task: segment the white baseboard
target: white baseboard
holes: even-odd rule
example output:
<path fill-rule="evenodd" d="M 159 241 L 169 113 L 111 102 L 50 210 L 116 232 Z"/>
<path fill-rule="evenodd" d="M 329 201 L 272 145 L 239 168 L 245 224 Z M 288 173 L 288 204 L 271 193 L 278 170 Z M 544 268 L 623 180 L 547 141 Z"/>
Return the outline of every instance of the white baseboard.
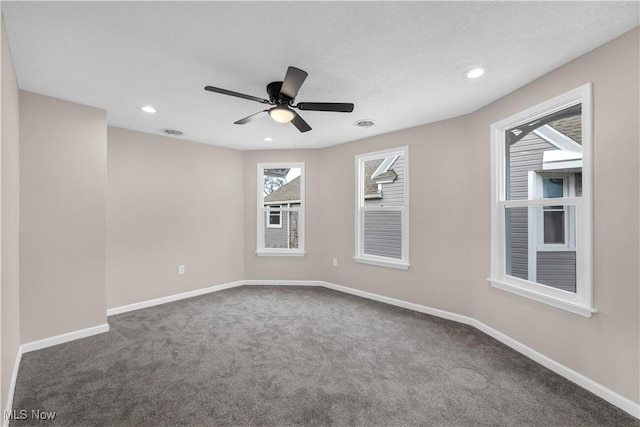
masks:
<path fill-rule="evenodd" d="M 13 399 L 16 385 L 18 372 L 22 356 L 25 353 L 42 349 L 56 345 L 103 333 L 109 331 L 109 325 L 106 323 L 100 325 L 51 337 L 23 344 L 19 346 L 14 363 L 14 367 L 8 392 L 5 408 L 2 415 L 2 427 L 9 426 L 10 420 L 5 418 L 5 414 L 12 409 L 13 403 Z"/>
<path fill-rule="evenodd" d="M 539 352 L 475 319 L 454 313 L 417 304 L 391 298 L 327 282 L 322 282 L 322 286 L 339 291 L 384 303 L 443 318 L 472 326 L 556 373 L 575 383 L 635 417 L 640 419 L 640 404 L 633 401 L 617 393 Z"/>
<path fill-rule="evenodd" d="M 372 300 L 396 306 L 423 313 L 469 325 L 473 325 L 474 319 L 454 313 L 434 308 L 413 303 L 363 291 L 327 282 L 322 282 L 320 286 Z"/>
<path fill-rule="evenodd" d="M 236 280 L 236 281 L 194 290 L 155 299 L 137 302 L 135 303 L 107 309 L 107 317 L 155 306 L 188 298 L 196 297 L 202 295 L 246 285 L 255 286 L 323 286 L 324 282 L 309 280 Z"/>
<path fill-rule="evenodd" d="M 107 316 L 111 316 L 163 304 L 193 297 L 241 286 L 245 285 L 290 286 L 323 286 L 323 282 L 319 281 L 287 280 L 240 280 L 209 287 L 153 299 L 118 307 L 107 309 Z"/>
<path fill-rule="evenodd" d="M 640 419 L 640 404 L 633 401 L 619 394 L 512 338 L 473 318 L 455 313 L 388 297 L 340 285 L 323 281 L 301 280 L 240 280 L 210 287 L 114 308 L 107 309 L 107 316 L 123 313 L 183 299 L 245 285 L 298 286 L 318 286 L 423 313 L 431 315 L 472 326 L 558 374 L 577 384 L 635 417 Z M 21 354 L 27 352 L 74 340 L 99 333 L 108 331 L 108 323 L 95 327 L 21 345 L 16 363 L 12 385 L 14 387 Z M 13 387 L 8 395 L 12 399 Z"/>
<path fill-rule="evenodd" d="M 516 340 L 515 340 L 504 334 L 479 321 L 474 319 L 472 326 L 473 326 L 490 336 L 540 364 L 591 392 L 635 417 L 640 419 L 640 405 L 581 374 L 554 360 Z"/>
<path fill-rule="evenodd" d="M 140 302 L 118 307 L 107 309 L 107 316 L 110 316 L 132 311 L 150 307 L 197 296 L 222 290 L 245 285 L 245 280 L 240 280 L 238 281 L 232 282 L 199 289 L 182 293 Z"/>
<path fill-rule="evenodd" d="M 109 327 L 108 322 L 100 325 L 55 336 L 23 344 L 21 345 L 22 353 L 34 351 L 83 338 L 107 332 L 109 331 Z"/>
<path fill-rule="evenodd" d="M 11 411 L 13 404 L 13 400 L 17 378 L 19 367 L 21 360 L 23 350 L 22 346 L 19 346 L 17 352 L 16 357 L 14 362 L 14 366 L 10 383 L 6 402 L 5 406 L 5 410 L 2 415 L 2 426 L 4 427 L 9 425 L 10 420 L 5 417 L 6 411 Z"/>
<path fill-rule="evenodd" d="M 258 286 L 256 285 L 275 286 L 324 286 L 324 282 L 320 281 L 302 280 L 244 280 L 243 283 L 245 285 Z"/>

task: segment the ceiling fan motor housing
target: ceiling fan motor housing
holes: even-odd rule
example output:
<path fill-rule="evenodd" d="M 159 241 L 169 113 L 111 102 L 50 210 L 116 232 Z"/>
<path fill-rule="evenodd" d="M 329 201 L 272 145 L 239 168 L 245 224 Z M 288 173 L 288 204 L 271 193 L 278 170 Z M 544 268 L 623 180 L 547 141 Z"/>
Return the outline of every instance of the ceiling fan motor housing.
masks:
<path fill-rule="evenodd" d="M 289 98 L 285 95 L 280 93 L 283 81 L 276 81 L 268 84 L 267 87 L 267 92 L 269 96 L 270 102 L 279 105 L 288 104 L 294 100 Z"/>

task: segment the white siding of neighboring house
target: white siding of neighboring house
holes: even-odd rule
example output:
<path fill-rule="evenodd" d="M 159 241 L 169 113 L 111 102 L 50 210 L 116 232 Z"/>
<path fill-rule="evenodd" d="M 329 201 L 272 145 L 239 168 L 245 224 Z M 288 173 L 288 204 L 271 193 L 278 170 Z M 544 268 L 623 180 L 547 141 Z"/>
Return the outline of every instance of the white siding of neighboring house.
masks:
<path fill-rule="evenodd" d="M 538 171 L 542 169 L 543 151 L 554 150 L 558 148 L 539 137 L 532 132 L 511 146 L 509 160 L 510 186 L 508 190 L 509 200 L 519 200 L 528 198 L 528 171 Z M 528 208 L 513 208 L 508 210 L 507 221 L 507 253 L 511 254 L 510 258 L 507 263 L 507 274 L 524 279 L 528 279 Z M 557 252 L 553 251 L 537 251 L 536 282 L 571 291 L 575 291 L 576 263 L 576 251 Z M 577 180 L 580 186 L 578 194 L 581 194 L 581 181 Z"/>
<path fill-rule="evenodd" d="M 398 259 L 402 259 L 402 214 L 398 211 L 366 211 L 364 217 L 364 253 Z M 369 199 L 364 202 L 364 206 L 404 206 L 405 166 L 405 156 L 399 156 L 390 169 L 396 171 L 397 177 L 393 183 L 382 184 L 382 199 Z"/>

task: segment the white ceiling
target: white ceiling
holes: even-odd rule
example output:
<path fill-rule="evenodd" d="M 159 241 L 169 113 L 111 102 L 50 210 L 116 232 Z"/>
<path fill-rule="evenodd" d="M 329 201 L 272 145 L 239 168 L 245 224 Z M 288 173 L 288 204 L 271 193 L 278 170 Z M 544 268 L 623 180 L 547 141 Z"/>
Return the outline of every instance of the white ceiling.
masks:
<path fill-rule="evenodd" d="M 109 125 L 158 134 L 163 127 L 181 130 L 185 139 L 240 149 L 301 148 L 324 147 L 470 113 L 639 25 L 639 2 L 628 2 L 142 2 L 1 2 L 20 88 L 107 110 Z M 298 95 L 296 102 L 353 102 L 356 108 L 352 114 L 305 111 L 299 112 L 314 130 L 301 135 L 292 124 L 279 124 L 268 118 L 237 126 L 232 122 L 265 108 L 259 103 L 204 91 L 207 84 L 267 99 L 266 84 L 282 79 L 289 64 L 310 73 Z M 462 77 L 463 72 L 476 64 L 487 67 L 487 75 L 473 81 Z M 352 125 L 358 119 L 373 119 L 377 125 L 366 130 Z M 159 110 L 155 115 L 144 113 L 137 108 L 148 103 Z M 262 141 L 268 135 L 273 142 Z"/>

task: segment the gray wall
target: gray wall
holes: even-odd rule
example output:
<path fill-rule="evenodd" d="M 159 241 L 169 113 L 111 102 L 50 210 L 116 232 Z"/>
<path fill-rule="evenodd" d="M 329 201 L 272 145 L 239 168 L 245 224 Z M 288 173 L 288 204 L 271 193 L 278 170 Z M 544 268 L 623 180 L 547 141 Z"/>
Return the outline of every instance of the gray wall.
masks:
<path fill-rule="evenodd" d="M 324 150 L 302 149 L 300 150 L 274 150 L 246 151 L 242 152 L 243 166 L 244 224 L 244 273 L 246 279 L 301 280 L 318 280 L 323 274 L 324 268 L 331 266 L 331 260 L 322 257 L 320 250 L 321 242 L 326 238 L 324 228 L 324 217 L 327 211 L 335 208 L 337 200 L 321 201 L 321 196 L 326 190 L 323 157 Z M 257 163 L 285 163 L 288 162 L 305 162 L 305 223 L 307 224 L 305 232 L 305 257 L 259 256 L 255 254 L 257 247 L 257 223 L 256 219 L 257 205 Z M 353 171 L 353 158 L 349 166 Z M 347 185 L 353 188 L 352 179 Z M 349 202 L 354 204 L 354 198 Z"/>
<path fill-rule="evenodd" d="M 470 292 L 471 281 L 463 267 L 469 255 L 467 244 L 471 234 L 468 228 L 469 216 L 476 215 L 475 208 L 467 202 L 476 180 L 465 166 L 472 162 L 467 115 L 458 118 L 369 138 L 328 148 L 323 151 L 321 168 L 332 172 L 321 175 L 321 206 L 331 207 L 322 211 L 322 236 L 321 249 L 324 254 L 324 277 L 327 281 L 398 299 L 459 313 L 469 313 L 472 301 L 464 297 Z M 410 181 L 410 267 L 407 271 L 358 263 L 353 260 L 355 253 L 355 156 L 380 150 L 396 148 L 409 145 Z M 338 267 L 331 267 L 332 257 L 338 258 Z"/>
<path fill-rule="evenodd" d="M 319 150 L 250 151 L 241 153 L 243 183 L 244 277 L 248 279 L 266 279 L 323 280 L 472 317 L 635 402 L 640 402 L 640 297 L 638 285 L 640 278 L 638 163 L 639 69 L 639 31 L 636 29 L 470 115 Z M 490 266 L 490 124 L 586 83 L 594 83 L 594 219 L 594 272 L 595 300 L 599 313 L 591 318 L 585 318 L 493 288 L 487 282 Z M 411 267 L 406 271 L 355 263 L 352 259 L 355 251 L 355 186 L 354 155 L 409 144 L 412 164 L 420 165 L 411 169 Z M 265 257 L 256 255 L 256 164 L 265 162 L 306 162 L 306 255 L 302 257 Z M 331 267 L 331 257 L 339 258 L 338 267 Z"/>
<path fill-rule="evenodd" d="M 23 343 L 96 326 L 106 323 L 105 285 L 106 229 L 106 155 L 107 143 L 105 111 L 28 92 L 20 92 L 20 293 L 21 337 Z"/>
<path fill-rule="evenodd" d="M 107 306 L 111 308 L 156 298 L 243 279 L 243 251 L 244 237 L 242 220 L 244 208 L 242 164 L 242 152 L 179 139 L 108 127 L 108 138 L 107 270 L 106 281 Z M 178 265 L 185 265 L 185 275 L 177 275 Z"/>
<path fill-rule="evenodd" d="M 467 221 L 472 233 L 467 246 L 470 256 L 465 266 L 471 285 L 469 297 L 474 303 L 471 315 L 495 329 L 635 402 L 640 402 L 640 276 L 638 264 L 640 258 L 639 209 L 639 116 L 640 32 L 638 28 L 586 54 L 472 114 L 468 135 L 475 135 L 470 154 L 476 160 L 468 165 L 474 181 L 468 202 L 474 209 Z M 490 137 L 489 128 L 491 124 L 589 82 L 593 82 L 593 267 L 594 301 L 599 312 L 590 318 L 584 318 L 493 288 L 486 282 L 490 268 Z"/>
<path fill-rule="evenodd" d="M 0 287 L 1 291 L 0 300 L 1 331 L 0 374 L 1 381 L 0 392 L 0 410 L 5 409 L 14 366 L 20 342 L 20 328 L 19 249 L 19 217 L 20 213 L 19 176 L 19 93 L 11 54 L 7 41 L 3 20 L 0 18 L 1 46 L 1 97 L 0 178 L 1 185 L 0 236 Z"/>

